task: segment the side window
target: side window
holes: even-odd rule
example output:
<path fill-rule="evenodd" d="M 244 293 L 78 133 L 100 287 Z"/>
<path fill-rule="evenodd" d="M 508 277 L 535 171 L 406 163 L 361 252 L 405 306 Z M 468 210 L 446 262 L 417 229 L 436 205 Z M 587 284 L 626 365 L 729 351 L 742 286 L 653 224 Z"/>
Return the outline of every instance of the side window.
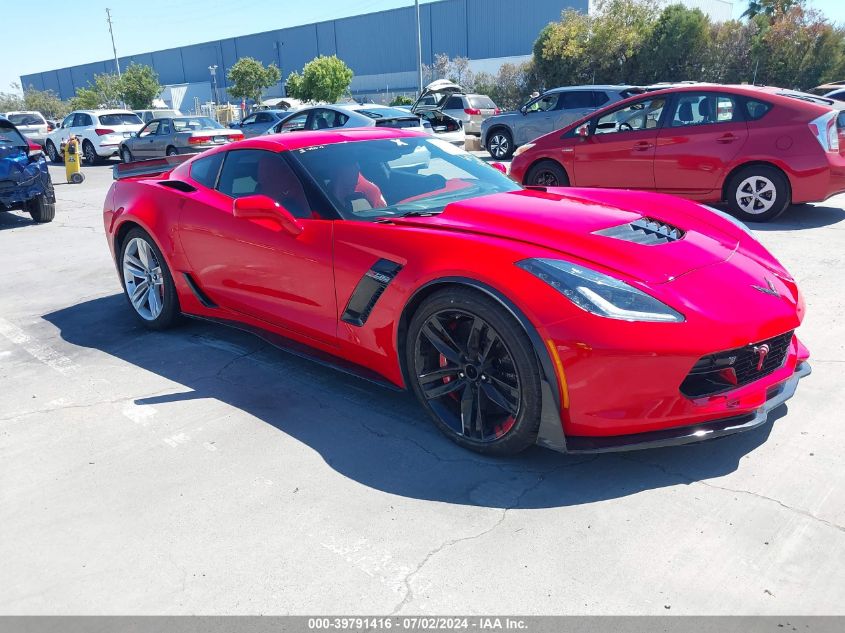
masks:
<path fill-rule="evenodd" d="M 593 97 L 593 107 L 600 107 L 609 102 L 610 98 L 606 92 L 600 91 L 596 91 L 592 93 Z"/>
<path fill-rule="evenodd" d="M 251 115 L 242 120 L 242 124 L 245 125 L 251 124 L 256 122 L 256 115 Z"/>
<path fill-rule="evenodd" d="M 588 109 L 592 107 L 593 101 L 591 91 L 581 90 L 561 93 L 561 102 L 558 106 L 558 109 L 569 110 L 573 110 Z"/>
<path fill-rule="evenodd" d="M 701 93 L 681 93 L 678 97 L 670 123 L 671 127 L 695 126 L 731 122 L 743 119 L 736 106 L 733 98 L 728 95 Z"/>
<path fill-rule="evenodd" d="M 272 115 L 265 112 L 261 112 L 256 115 L 255 120 L 256 123 L 271 123 L 274 119 Z"/>
<path fill-rule="evenodd" d="M 93 122 L 91 116 L 87 114 L 83 113 L 78 115 L 79 119 L 78 120 L 77 125 L 86 126 L 92 126 Z"/>
<path fill-rule="evenodd" d="M 444 109 L 460 110 L 464 109 L 463 97 L 459 96 L 451 96 L 444 107 Z"/>
<path fill-rule="evenodd" d="M 62 128 L 72 127 L 73 122 L 75 118 L 75 114 L 71 114 L 66 117 L 65 118 L 62 123 Z"/>
<path fill-rule="evenodd" d="M 159 121 L 155 121 L 148 124 L 138 133 L 138 137 L 141 138 L 150 136 L 156 134 L 159 127 Z"/>
<path fill-rule="evenodd" d="M 559 97 L 559 93 L 554 93 L 552 94 L 546 95 L 539 98 L 527 106 L 527 112 L 542 112 L 556 109 Z"/>
<path fill-rule="evenodd" d="M 348 121 L 349 117 L 342 113 L 332 110 L 322 108 L 313 111 L 312 117 L 309 123 L 309 129 L 317 130 L 341 127 Z"/>
<path fill-rule="evenodd" d="M 235 150 L 227 153 L 221 170 L 217 188 L 219 192 L 233 198 L 259 194 L 272 198 L 296 217 L 305 218 L 312 217 L 311 208 L 301 183 L 287 162 L 280 154 L 261 150 Z"/>
<path fill-rule="evenodd" d="M 601 134 L 637 131 L 657 128 L 665 105 L 665 96 L 657 98 L 640 100 L 625 107 L 614 110 L 598 118 L 595 125 L 595 134 Z"/>
<path fill-rule="evenodd" d="M 308 118 L 308 112 L 286 119 L 281 125 L 276 128 L 278 132 L 285 132 L 296 131 L 305 129 L 306 122 Z"/>
<path fill-rule="evenodd" d="M 749 120 L 759 120 L 773 107 L 767 103 L 753 99 L 747 99 L 745 105 L 745 111 Z"/>
<path fill-rule="evenodd" d="M 190 175 L 192 179 L 204 186 L 210 188 L 214 188 L 216 183 L 218 173 L 223 160 L 224 154 L 221 152 L 193 161 L 190 170 Z"/>
<path fill-rule="evenodd" d="M 161 120 L 159 124 L 158 133 L 160 135 L 168 135 L 172 134 L 172 129 L 170 120 Z"/>

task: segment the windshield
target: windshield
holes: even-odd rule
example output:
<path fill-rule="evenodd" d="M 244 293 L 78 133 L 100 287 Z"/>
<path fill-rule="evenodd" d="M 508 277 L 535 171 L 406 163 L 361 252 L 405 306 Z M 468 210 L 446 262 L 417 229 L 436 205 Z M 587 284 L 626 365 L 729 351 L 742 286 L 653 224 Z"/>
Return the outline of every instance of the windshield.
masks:
<path fill-rule="evenodd" d="M 21 113 L 17 114 L 8 114 L 8 120 L 17 126 L 28 125 L 45 125 L 45 122 L 39 115 L 30 113 Z"/>
<path fill-rule="evenodd" d="M 224 126 L 210 118 L 206 117 L 182 117 L 182 118 L 173 118 L 173 126 L 177 132 L 214 129 L 225 129 Z"/>
<path fill-rule="evenodd" d="M 100 124 L 112 126 L 121 125 L 141 125 L 142 123 L 141 119 L 133 113 L 114 113 L 108 114 L 99 115 Z"/>
<path fill-rule="evenodd" d="M 372 220 L 407 215 L 430 215 L 440 213 L 450 203 L 482 195 L 519 190 L 519 186 L 505 175 L 481 160 L 439 139 L 409 137 L 403 138 L 339 143 L 295 150 L 290 153 L 313 179 L 343 218 Z"/>
<path fill-rule="evenodd" d="M 0 147 L 24 147 L 28 148 L 28 143 L 16 129 L 12 127 L 0 126 Z"/>

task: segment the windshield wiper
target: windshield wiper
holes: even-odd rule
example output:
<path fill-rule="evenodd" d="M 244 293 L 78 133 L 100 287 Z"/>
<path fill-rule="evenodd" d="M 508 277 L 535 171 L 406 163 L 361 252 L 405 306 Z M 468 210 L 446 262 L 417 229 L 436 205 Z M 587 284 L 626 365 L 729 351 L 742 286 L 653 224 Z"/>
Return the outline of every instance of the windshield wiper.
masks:
<path fill-rule="evenodd" d="M 442 213 L 442 210 L 413 210 L 415 211 L 410 211 L 400 214 L 398 217 L 402 218 L 407 217 L 421 217 L 438 215 Z"/>

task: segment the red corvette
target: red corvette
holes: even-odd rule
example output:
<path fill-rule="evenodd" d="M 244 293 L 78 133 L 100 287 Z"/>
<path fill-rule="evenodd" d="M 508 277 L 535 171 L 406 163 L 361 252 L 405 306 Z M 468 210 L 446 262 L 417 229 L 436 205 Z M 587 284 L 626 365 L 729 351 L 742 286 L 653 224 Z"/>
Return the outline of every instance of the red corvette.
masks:
<path fill-rule="evenodd" d="M 172 325 L 184 314 L 249 328 L 270 340 L 388 385 L 412 389 L 441 431 L 462 446 L 485 453 L 511 454 L 537 443 L 562 451 L 581 452 L 651 447 L 718 437 L 764 424 L 768 412 L 793 395 L 799 378 L 809 373 L 808 353 L 794 334 L 804 315 L 804 303 L 792 277 L 738 222 L 688 201 L 650 193 L 601 190 L 524 190 L 494 168 L 440 140 L 403 130 L 375 128 L 269 136 L 227 145 L 191 158 L 119 165 L 103 211 L 107 236 L 128 301 L 143 324 L 158 330 Z"/>
<path fill-rule="evenodd" d="M 840 138 L 845 132 L 845 103 L 778 88 L 698 84 L 643 94 L 602 109 L 573 124 L 520 147 L 514 155 L 510 176 L 525 185 L 630 188 L 673 194 L 701 202 L 726 203 L 734 215 L 742 220 L 760 222 L 774 219 L 792 203 L 819 202 L 845 190 L 845 142 L 840 146 Z"/>

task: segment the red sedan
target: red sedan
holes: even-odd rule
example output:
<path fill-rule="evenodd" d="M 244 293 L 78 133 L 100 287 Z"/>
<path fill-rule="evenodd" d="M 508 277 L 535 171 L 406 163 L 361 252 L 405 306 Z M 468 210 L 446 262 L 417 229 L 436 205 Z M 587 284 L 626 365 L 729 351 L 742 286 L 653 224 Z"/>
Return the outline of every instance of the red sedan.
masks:
<path fill-rule="evenodd" d="M 804 305 L 794 279 L 737 221 L 693 203 L 651 193 L 589 190 L 525 190 L 486 163 L 438 139 L 403 130 L 374 128 L 268 136 L 227 145 L 195 157 L 119 165 L 103 209 L 106 234 L 129 305 L 143 325 L 157 330 L 175 325 L 182 314 L 233 325 L 391 387 L 411 389 L 442 431 L 462 446 L 485 453 L 511 454 L 536 443 L 569 452 L 616 450 L 698 441 L 763 425 L 769 411 L 791 397 L 800 378 L 809 372 L 808 353 L 793 333 L 803 319 Z"/>
<path fill-rule="evenodd" d="M 840 133 L 845 133 L 844 103 L 777 88 L 699 84 L 641 95 L 603 109 L 563 129 L 541 137 L 517 150 L 511 168 L 511 176 L 525 185 L 625 188 L 669 193 L 702 202 L 727 204 L 732 214 L 745 221 L 767 221 L 779 216 L 791 203 L 819 202 L 845 190 L 845 158 L 840 153 Z"/>

